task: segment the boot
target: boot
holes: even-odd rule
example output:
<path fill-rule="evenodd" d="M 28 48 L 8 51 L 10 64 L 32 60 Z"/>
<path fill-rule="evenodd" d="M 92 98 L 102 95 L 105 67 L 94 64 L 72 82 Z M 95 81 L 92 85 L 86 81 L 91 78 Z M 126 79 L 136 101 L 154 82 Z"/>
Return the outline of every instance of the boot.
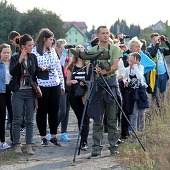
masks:
<path fill-rule="evenodd" d="M 20 144 L 16 144 L 15 147 L 15 153 L 22 153 L 21 147 Z"/>
<path fill-rule="evenodd" d="M 34 152 L 33 152 L 31 144 L 26 144 L 26 152 L 31 155 L 34 155 Z"/>

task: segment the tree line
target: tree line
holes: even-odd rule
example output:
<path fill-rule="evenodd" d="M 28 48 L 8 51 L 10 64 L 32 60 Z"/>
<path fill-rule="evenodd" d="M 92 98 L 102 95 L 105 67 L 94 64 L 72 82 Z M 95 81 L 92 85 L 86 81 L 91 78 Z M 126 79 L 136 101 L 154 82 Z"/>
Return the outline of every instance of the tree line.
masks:
<path fill-rule="evenodd" d="M 56 39 L 62 38 L 66 38 L 66 34 L 67 28 L 65 28 L 64 23 L 59 16 L 55 13 L 54 12 L 43 9 L 34 8 L 31 10 L 29 10 L 25 13 L 20 13 L 13 4 L 7 4 L 6 0 L 5 2 L 1 1 L 3 2 L 0 2 L 0 36 L 0 45 L 4 42 L 8 42 L 7 38 L 9 33 L 13 30 L 15 30 L 21 34 L 27 33 L 31 35 L 34 39 L 40 29 L 48 27 L 54 34 Z M 126 20 L 119 20 L 119 19 L 111 25 L 110 30 L 114 35 L 118 33 L 118 32 L 122 32 L 127 35 L 129 35 L 132 37 L 136 36 L 139 38 L 143 38 L 149 41 L 150 37 L 149 37 L 152 32 L 152 29 L 150 25 L 146 28 L 142 30 L 139 25 L 136 25 L 132 24 L 129 26 L 127 25 Z M 91 35 L 96 32 L 95 26 L 93 25 L 91 30 L 88 32 L 86 34 L 90 42 Z M 159 33 L 164 35 L 168 37 L 170 37 L 170 26 L 166 25 L 166 31 L 164 32 L 160 32 L 159 30 Z"/>

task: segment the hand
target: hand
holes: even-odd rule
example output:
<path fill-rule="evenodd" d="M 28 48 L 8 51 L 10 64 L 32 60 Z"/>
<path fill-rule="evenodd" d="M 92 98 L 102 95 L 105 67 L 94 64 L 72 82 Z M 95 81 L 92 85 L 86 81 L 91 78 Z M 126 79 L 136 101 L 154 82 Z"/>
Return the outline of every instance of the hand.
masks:
<path fill-rule="evenodd" d="M 167 41 L 167 38 L 163 35 L 161 35 L 160 38 L 161 41 Z"/>
<path fill-rule="evenodd" d="M 73 84 L 77 84 L 79 82 L 76 80 L 71 80 L 72 85 Z"/>
<path fill-rule="evenodd" d="M 64 95 L 65 93 L 65 89 L 61 89 L 61 95 Z"/>
<path fill-rule="evenodd" d="M 124 87 L 128 87 L 128 84 L 130 83 L 126 82 L 124 83 Z"/>
<path fill-rule="evenodd" d="M 95 67 L 95 72 L 101 74 L 107 74 L 107 71 L 105 69 L 103 70 L 99 67 Z"/>
<path fill-rule="evenodd" d="M 80 81 L 80 86 L 84 86 L 86 84 L 84 82 Z"/>
<path fill-rule="evenodd" d="M 27 50 L 24 48 L 23 48 L 19 59 L 19 63 L 21 63 L 25 58 L 26 60 L 27 54 Z"/>
<path fill-rule="evenodd" d="M 119 46 L 123 52 L 124 52 L 128 51 L 128 47 L 124 44 L 120 44 Z"/>
<path fill-rule="evenodd" d="M 43 71 L 49 70 L 50 69 L 43 66 L 39 66 L 39 68 Z"/>
<path fill-rule="evenodd" d="M 139 60 L 136 60 L 136 58 L 134 58 L 133 64 L 135 64 L 139 65 L 140 64 Z"/>

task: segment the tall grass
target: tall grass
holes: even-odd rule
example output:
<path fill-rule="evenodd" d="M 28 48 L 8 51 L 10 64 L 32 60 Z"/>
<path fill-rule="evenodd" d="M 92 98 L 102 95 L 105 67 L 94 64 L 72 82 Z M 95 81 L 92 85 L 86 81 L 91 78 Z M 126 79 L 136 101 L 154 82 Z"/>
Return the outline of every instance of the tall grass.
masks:
<path fill-rule="evenodd" d="M 151 100 L 151 96 L 149 96 L 150 103 L 150 107 L 146 112 L 146 127 L 144 135 L 141 136 L 141 141 L 144 146 L 146 150 L 146 152 L 144 152 L 139 143 L 129 143 L 129 140 L 122 145 L 123 146 L 119 148 L 121 153 L 118 157 L 120 162 L 127 165 L 132 169 L 137 170 L 170 170 L 170 85 L 169 85 L 165 96 L 159 96 L 160 100 L 160 108 L 158 108 L 156 104 Z"/>

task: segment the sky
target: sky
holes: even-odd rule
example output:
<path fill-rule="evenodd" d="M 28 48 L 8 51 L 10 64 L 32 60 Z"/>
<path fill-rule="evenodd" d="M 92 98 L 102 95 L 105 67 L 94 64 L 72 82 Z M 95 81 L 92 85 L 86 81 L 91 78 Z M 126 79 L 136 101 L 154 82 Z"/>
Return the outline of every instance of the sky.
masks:
<path fill-rule="evenodd" d="M 12 3 L 17 9 L 20 12 L 28 12 L 26 11 L 35 7 L 52 11 L 58 15 L 64 21 L 84 21 L 88 28 L 89 32 L 94 24 L 96 29 L 99 25 L 104 25 L 108 26 L 108 28 L 118 20 L 118 18 L 121 20 L 126 20 L 128 27 L 131 24 L 139 25 L 142 29 L 153 24 L 155 24 L 159 21 L 166 22 L 168 19 L 168 25 L 170 25 L 170 15 L 168 15 L 170 9 L 169 5 L 168 0 L 161 0 L 159 3 L 155 0 L 141 0 L 143 1 L 135 0 L 86 0 L 82 1 L 78 0 L 7 0 L 8 3 Z"/>

